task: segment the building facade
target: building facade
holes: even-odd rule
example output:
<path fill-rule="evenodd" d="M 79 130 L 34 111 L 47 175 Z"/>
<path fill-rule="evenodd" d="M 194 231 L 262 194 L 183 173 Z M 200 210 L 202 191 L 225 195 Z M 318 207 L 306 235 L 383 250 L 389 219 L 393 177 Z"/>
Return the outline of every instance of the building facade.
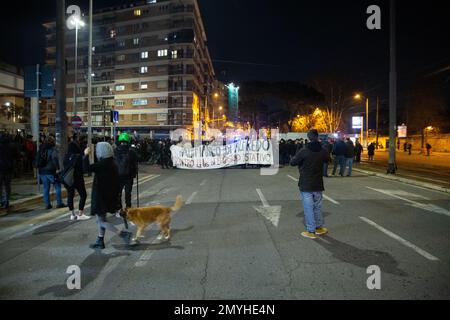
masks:
<path fill-rule="evenodd" d="M 6 131 L 12 133 L 16 133 L 28 130 L 29 128 L 29 102 L 24 97 L 24 82 L 23 71 L 16 67 L 4 63 L 0 63 L 0 131 Z"/>
<path fill-rule="evenodd" d="M 118 126 L 119 130 L 135 131 L 141 134 L 154 134 L 167 133 L 172 129 L 192 127 L 194 118 L 193 105 L 195 95 L 198 99 L 201 107 L 207 102 L 205 86 L 213 82 L 215 76 L 213 67 L 206 43 L 207 39 L 197 0 L 147 0 L 136 4 L 103 9 L 93 14 L 93 37 L 92 122 L 95 134 L 101 132 L 104 127 L 110 128 L 110 110 L 117 110 L 120 114 Z M 78 71 L 75 84 L 75 30 L 66 30 L 67 90 L 67 114 L 70 119 L 74 114 L 74 91 L 76 91 L 76 112 L 87 125 L 88 26 L 78 31 Z M 47 64 L 55 64 L 56 41 L 55 23 L 49 23 L 45 25 L 47 32 Z"/>

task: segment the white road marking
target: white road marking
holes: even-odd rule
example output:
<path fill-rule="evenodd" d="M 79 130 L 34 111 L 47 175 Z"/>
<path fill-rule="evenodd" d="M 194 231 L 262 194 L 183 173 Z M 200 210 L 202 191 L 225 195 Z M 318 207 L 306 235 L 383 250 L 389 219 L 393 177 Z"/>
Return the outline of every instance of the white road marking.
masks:
<path fill-rule="evenodd" d="M 431 212 L 445 215 L 450 217 L 450 211 L 447 210 L 438 206 L 431 204 L 425 204 L 402 197 L 397 195 L 395 190 L 382 190 L 369 187 L 365 187 L 367 188 L 374 191 L 393 197 L 404 201 L 408 203 L 412 206 L 423 210 Z"/>
<path fill-rule="evenodd" d="M 337 205 L 339 205 L 341 204 L 337 201 L 331 198 L 323 193 L 323 197 L 327 200 Z"/>
<path fill-rule="evenodd" d="M 257 192 L 260 198 L 262 203 L 265 208 L 270 207 L 265 197 L 260 189 L 256 189 Z"/>
<path fill-rule="evenodd" d="M 341 204 L 337 201 L 331 198 L 323 193 L 323 197 L 327 200 L 337 205 L 339 205 Z M 291 176 L 292 175 L 287 175 L 288 177 L 294 181 L 298 182 L 298 179 Z"/>
<path fill-rule="evenodd" d="M 186 205 L 190 205 L 193 201 L 193 200 L 196 196 L 198 193 L 198 191 L 194 191 L 196 192 L 193 192 L 191 196 L 187 199 L 186 204 Z"/>
<path fill-rule="evenodd" d="M 200 186 L 204 186 L 207 182 L 207 180 L 206 179 L 202 181 L 200 185 Z"/>
<path fill-rule="evenodd" d="M 144 267 L 150 260 L 153 255 L 155 251 L 147 249 L 141 256 L 137 262 L 135 263 L 135 267 Z M 158 237 L 156 237 L 151 243 L 151 245 L 153 245 L 159 243 Z"/>
<path fill-rule="evenodd" d="M 276 227 L 278 227 L 282 207 L 280 206 L 270 206 L 267 200 L 260 189 L 256 189 L 257 192 L 260 198 L 263 205 L 259 207 L 254 205 L 254 209 L 262 215 L 268 220 Z"/>
<path fill-rule="evenodd" d="M 440 261 L 440 259 L 434 256 L 429 253 L 397 235 L 372 221 L 364 217 L 360 217 L 360 219 L 379 230 L 390 237 L 398 241 L 404 245 L 412 249 L 422 256 L 431 261 Z"/>
<path fill-rule="evenodd" d="M 427 191 L 428 192 L 439 193 L 437 194 L 443 195 L 447 195 L 448 197 L 448 193 L 446 193 L 446 192 L 428 188 L 411 184 L 406 183 L 408 182 L 393 180 L 389 180 L 392 182 L 403 185 L 403 186 L 408 185 L 406 186 L 411 187 Z M 374 177 L 376 178 L 385 181 L 386 181 L 386 178 L 377 176 Z"/>

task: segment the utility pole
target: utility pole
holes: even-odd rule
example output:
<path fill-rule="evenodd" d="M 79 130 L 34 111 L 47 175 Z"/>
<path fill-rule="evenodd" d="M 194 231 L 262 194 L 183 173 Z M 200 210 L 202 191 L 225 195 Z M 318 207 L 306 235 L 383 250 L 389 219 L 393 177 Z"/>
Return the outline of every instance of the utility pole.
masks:
<path fill-rule="evenodd" d="M 90 160 L 92 164 L 94 160 L 94 154 L 92 146 L 92 56 L 93 38 L 92 40 L 93 34 L 93 0 L 89 0 L 89 35 L 88 58 L 88 99 L 87 103 L 88 107 L 88 146 L 90 149 Z"/>
<path fill-rule="evenodd" d="M 78 80 L 78 23 L 77 21 L 75 28 L 75 67 L 74 80 L 75 86 L 74 84 L 73 101 L 73 106 L 72 111 L 74 116 L 77 116 L 77 100 Z"/>
<path fill-rule="evenodd" d="M 369 145 L 369 100 L 370 99 L 366 98 L 366 147 L 370 146 Z"/>
<path fill-rule="evenodd" d="M 378 149 L 379 135 L 379 97 L 377 97 L 376 115 L 376 149 Z"/>
<path fill-rule="evenodd" d="M 66 25 L 65 18 L 66 11 L 65 10 L 65 0 L 56 0 L 57 17 L 56 26 L 56 120 L 56 142 L 59 152 L 61 169 L 63 166 L 62 161 L 67 148 L 67 127 L 66 104 L 66 72 L 65 49 L 65 29 Z"/>
<path fill-rule="evenodd" d="M 390 83 L 389 106 L 389 129 L 390 133 L 389 152 L 389 163 L 387 173 L 390 174 L 396 174 L 396 131 L 397 119 L 397 82 L 396 59 L 396 0 L 390 0 L 390 69 L 391 67 L 390 76 Z"/>

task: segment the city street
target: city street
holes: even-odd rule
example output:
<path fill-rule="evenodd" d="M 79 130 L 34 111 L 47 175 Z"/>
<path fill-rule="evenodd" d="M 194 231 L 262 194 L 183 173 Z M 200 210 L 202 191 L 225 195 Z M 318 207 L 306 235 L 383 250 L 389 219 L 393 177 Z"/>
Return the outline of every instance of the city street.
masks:
<path fill-rule="evenodd" d="M 359 173 L 350 178 L 331 177 L 325 180 L 326 190 L 323 210 L 329 235 L 313 240 L 302 238 L 299 233 L 304 230 L 302 205 L 297 187 L 298 169 L 293 167 L 282 168 L 276 176 L 261 176 L 258 169 L 228 169 L 208 171 L 162 170 L 146 166 L 141 174 L 139 187 L 141 207 L 155 204 L 172 205 L 180 193 L 186 202 L 184 207 L 174 215 L 172 241 L 157 240 L 158 230 L 154 225 L 147 230 L 141 244 L 126 248 L 118 237 L 107 232 L 106 249 L 100 253 L 87 247 L 96 239 L 96 225 L 94 219 L 70 223 L 68 209 L 44 211 L 41 206 L 33 210 L 0 217 L 0 299 L 280 299 L 450 299 L 450 195 L 443 193 Z M 68 266 L 79 265 L 81 272 L 81 290 L 69 290 L 66 285 Z M 381 290 L 369 290 L 367 286 L 367 268 L 374 265 L 381 269 Z M 122 221 L 110 216 L 118 225 Z"/>

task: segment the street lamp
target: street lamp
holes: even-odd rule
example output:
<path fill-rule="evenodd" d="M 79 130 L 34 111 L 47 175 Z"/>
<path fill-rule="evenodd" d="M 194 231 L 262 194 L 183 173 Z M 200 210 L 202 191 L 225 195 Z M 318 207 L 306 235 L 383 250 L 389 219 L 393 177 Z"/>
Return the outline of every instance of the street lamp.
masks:
<path fill-rule="evenodd" d="M 364 97 L 366 100 L 366 131 L 365 144 L 364 144 L 366 148 L 368 147 L 369 137 L 369 99 L 365 97 L 360 94 L 356 94 L 354 97 L 355 100 L 362 100 Z"/>
<path fill-rule="evenodd" d="M 73 15 L 68 18 L 67 23 L 68 27 L 72 30 L 75 29 L 75 75 L 74 82 L 75 82 L 73 98 L 73 115 L 76 116 L 77 114 L 77 91 L 78 81 L 77 77 L 78 73 L 78 32 L 79 29 L 85 26 L 85 23 L 81 20 L 79 16 L 75 15 Z"/>

